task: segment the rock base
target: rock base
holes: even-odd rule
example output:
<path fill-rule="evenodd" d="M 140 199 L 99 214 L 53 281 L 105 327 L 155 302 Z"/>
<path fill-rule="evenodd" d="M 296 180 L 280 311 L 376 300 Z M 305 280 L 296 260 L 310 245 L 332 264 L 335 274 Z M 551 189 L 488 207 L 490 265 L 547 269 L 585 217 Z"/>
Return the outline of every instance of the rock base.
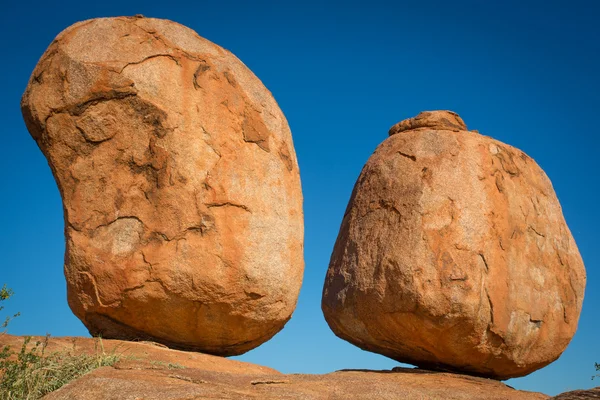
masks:
<path fill-rule="evenodd" d="M 101 340 L 104 351 L 108 353 L 115 352 L 122 355 L 121 360 L 112 367 L 99 368 L 44 397 L 45 400 L 96 400 L 129 399 L 162 400 L 218 398 L 227 399 L 406 399 L 517 399 L 529 400 L 549 398 L 543 394 L 516 390 L 498 381 L 462 375 L 416 369 L 395 368 L 391 371 L 357 370 L 344 370 L 322 375 L 295 374 L 287 375 L 266 367 L 205 354 L 172 350 L 147 342 L 127 342 L 116 340 Z M 47 349 L 48 354 L 57 351 L 68 351 L 74 354 L 85 353 L 94 354 L 98 344 L 97 339 L 64 337 L 50 339 Z M 7 343 L 18 350 L 24 337 L 5 335 L 0 337 L 0 348 Z M 43 338 L 34 336 L 32 343 Z"/>

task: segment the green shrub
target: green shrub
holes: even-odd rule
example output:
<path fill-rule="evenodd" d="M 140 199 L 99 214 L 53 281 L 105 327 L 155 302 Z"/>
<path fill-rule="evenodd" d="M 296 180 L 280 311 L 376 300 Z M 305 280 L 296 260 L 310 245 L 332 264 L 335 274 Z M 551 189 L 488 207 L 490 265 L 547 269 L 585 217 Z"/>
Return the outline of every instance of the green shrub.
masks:
<path fill-rule="evenodd" d="M 26 337 L 18 354 L 12 351 L 9 346 L 4 346 L 0 352 L 0 400 L 29 400 L 38 399 L 96 368 L 113 365 L 120 357 L 115 354 L 105 354 L 101 339 L 96 339 L 96 350 L 94 355 L 83 354 L 75 355 L 65 351 L 46 354 L 50 334 L 42 341 L 38 341 L 30 347 L 31 337 Z M 4 301 L 11 297 L 12 291 L 4 286 L 0 292 L 0 301 Z M 11 318 L 7 318 L 3 324 L 2 329 L 6 328 Z"/>
<path fill-rule="evenodd" d="M 5 283 L 2 288 L 0 290 L 0 302 L 7 300 L 13 295 L 13 291 L 12 290 L 7 288 Z M 11 319 L 16 317 L 20 315 L 18 313 L 11 316 L 13 317 L 7 316 L 4 321 L 0 326 L 0 334 L 4 333 Z M 3 307 L 0 303 L 0 312 L 4 309 L 4 305 Z"/>

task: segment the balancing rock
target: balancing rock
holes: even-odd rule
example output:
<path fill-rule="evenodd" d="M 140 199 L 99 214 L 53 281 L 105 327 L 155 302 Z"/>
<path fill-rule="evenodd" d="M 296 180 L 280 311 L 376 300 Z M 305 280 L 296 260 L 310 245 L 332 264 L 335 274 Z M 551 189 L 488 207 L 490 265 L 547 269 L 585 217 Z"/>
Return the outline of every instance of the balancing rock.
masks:
<path fill-rule="evenodd" d="M 22 101 L 22 110 L 28 129 L 49 162 L 63 199 L 66 243 L 65 269 L 70 307 L 92 333 L 107 338 L 152 340 L 172 347 L 221 355 L 241 354 L 268 340 L 283 327 L 295 308 L 303 273 L 303 220 L 301 188 L 297 161 L 288 124 L 272 95 L 242 62 L 228 51 L 198 36 L 194 31 L 171 21 L 139 17 L 122 17 L 89 20 L 75 24 L 58 35 L 41 58 L 30 79 Z"/>
<path fill-rule="evenodd" d="M 549 179 L 534 161 L 520 150 L 468 129 L 458 115 L 447 110 L 422 113 L 391 128 L 389 137 L 375 151 L 360 174 L 348 205 L 332 255 L 323 291 L 322 307 L 326 320 L 336 335 L 362 348 L 417 366 L 455 371 L 499 379 L 523 376 L 548 364 L 559 357 L 575 333 L 581 309 L 586 279 L 584 266 Z"/>

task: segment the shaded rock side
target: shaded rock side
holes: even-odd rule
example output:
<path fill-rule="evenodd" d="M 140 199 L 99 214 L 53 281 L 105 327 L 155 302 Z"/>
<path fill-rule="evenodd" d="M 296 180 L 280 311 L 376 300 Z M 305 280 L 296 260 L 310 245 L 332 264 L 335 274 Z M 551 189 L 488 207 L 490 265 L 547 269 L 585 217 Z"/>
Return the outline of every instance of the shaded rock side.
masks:
<path fill-rule="evenodd" d="M 102 346 L 107 354 L 120 354 L 120 360 L 112 367 L 102 367 L 45 396 L 44 400 L 104 400 L 127 399 L 164 400 L 221 399 L 295 399 L 333 400 L 360 399 L 387 399 L 410 400 L 433 399 L 540 400 L 549 398 L 544 394 L 516 390 L 495 380 L 415 369 L 395 368 L 391 371 L 351 370 L 340 371 L 324 375 L 284 374 L 263 366 L 202 354 L 165 349 L 149 343 L 125 342 L 114 340 L 102 340 Z M 51 338 L 46 353 L 58 351 L 74 354 L 94 354 L 100 346 L 93 338 Z M 0 348 L 4 344 L 10 344 L 16 349 L 20 348 L 23 337 L 0 336 Z M 33 338 L 32 343 L 43 338 Z"/>
<path fill-rule="evenodd" d="M 459 115 L 446 111 L 426 112 L 392 127 L 389 138 L 379 145 L 361 172 L 348 205 L 332 255 L 323 290 L 322 308 L 327 322 L 336 335 L 366 350 L 382 354 L 397 360 L 426 368 L 436 368 L 501 379 L 526 375 L 554 361 L 564 350 L 575 333 L 583 300 L 586 277 L 583 263 L 549 179 L 535 161 L 518 149 L 468 130 Z"/>
<path fill-rule="evenodd" d="M 176 348 L 197 350 L 220 355 L 240 354 L 265 342 L 283 327 L 295 308 L 303 273 L 303 215 L 299 171 L 288 123 L 269 91 L 241 61 L 228 51 L 198 36 L 194 31 L 171 21 L 139 17 L 91 19 L 71 26 L 57 36 L 37 64 L 22 99 L 22 111 L 27 127 L 49 162 L 63 199 L 66 237 L 65 272 L 70 307 L 93 334 L 109 338 L 152 340 Z"/>

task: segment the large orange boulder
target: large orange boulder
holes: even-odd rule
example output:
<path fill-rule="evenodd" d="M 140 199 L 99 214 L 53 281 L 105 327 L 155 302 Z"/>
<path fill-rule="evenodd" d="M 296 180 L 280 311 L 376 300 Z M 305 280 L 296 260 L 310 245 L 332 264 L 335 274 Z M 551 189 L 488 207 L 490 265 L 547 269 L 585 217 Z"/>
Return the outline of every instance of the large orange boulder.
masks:
<path fill-rule="evenodd" d="M 223 355 L 241 354 L 268 340 L 283 327 L 295 308 L 303 273 L 303 215 L 299 171 L 288 123 L 274 99 L 257 77 L 234 55 L 175 22 L 139 17 L 94 19 L 75 24 L 58 35 L 41 58 L 32 75 L 22 101 L 22 110 L 28 129 L 47 158 L 59 188 L 64 203 L 66 247 L 65 267 L 70 307 L 93 334 L 109 338 L 153 340 L 173 347 Z"/>
<path fill-rule="evenodd" d="M 522 151 L 473 131 L 468 131 L 460 116 L 448 111 L 423 112 L 390 128 L 390 137 L 377 148 L 366 164 L 355 186 L 334 248 L 323 291 L 322 309 L 329 325 L 338 336 L 364 349 L 422 367 L 450 370 L 500 379 L 523 376 L 552 362 L 563 352 L 576 331 L 583 298 L 586 278 L 584 266 L 549 179 L 539 166 Z"/>

